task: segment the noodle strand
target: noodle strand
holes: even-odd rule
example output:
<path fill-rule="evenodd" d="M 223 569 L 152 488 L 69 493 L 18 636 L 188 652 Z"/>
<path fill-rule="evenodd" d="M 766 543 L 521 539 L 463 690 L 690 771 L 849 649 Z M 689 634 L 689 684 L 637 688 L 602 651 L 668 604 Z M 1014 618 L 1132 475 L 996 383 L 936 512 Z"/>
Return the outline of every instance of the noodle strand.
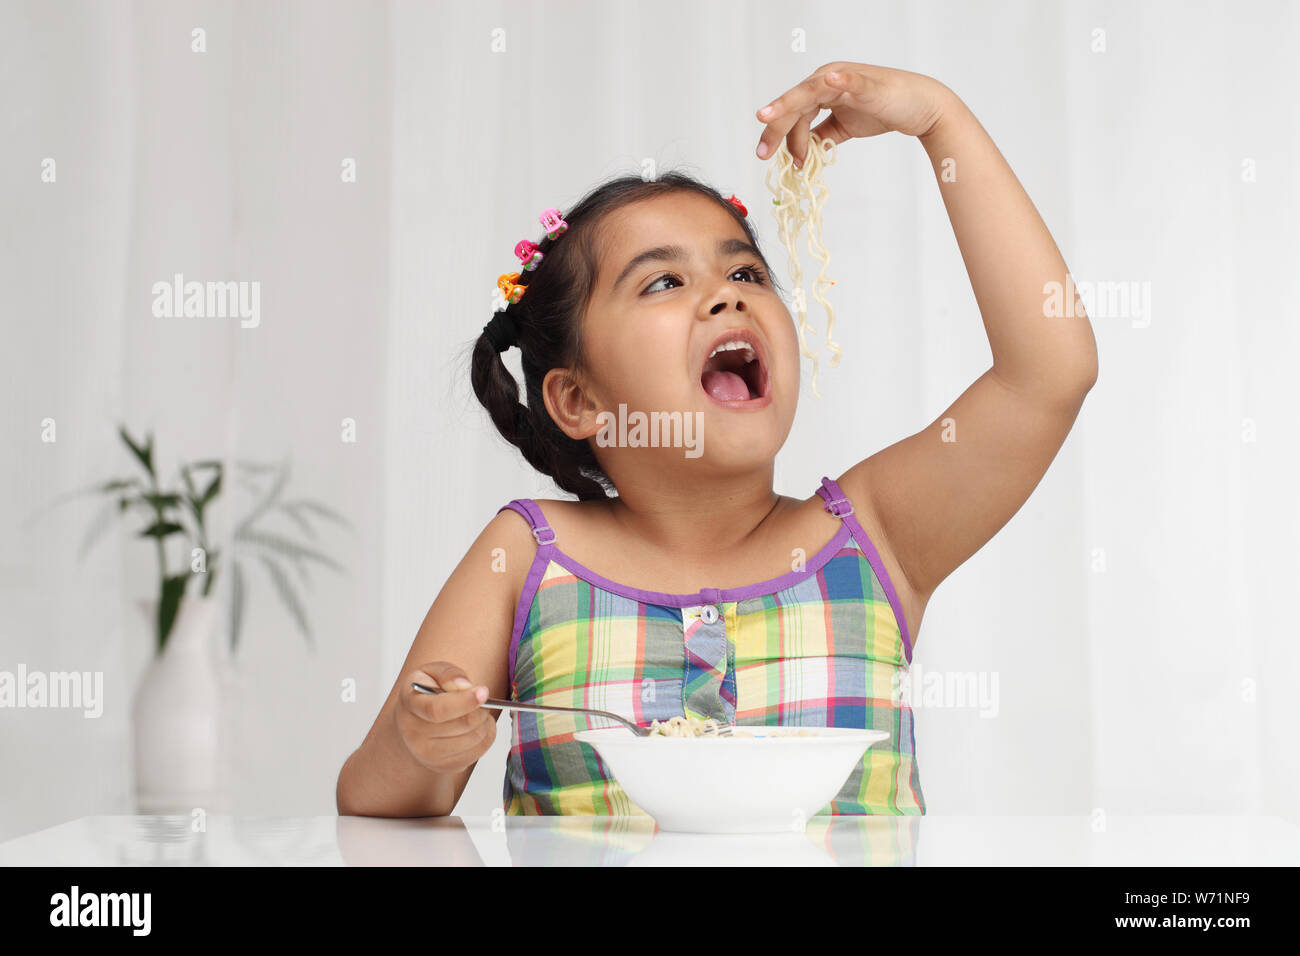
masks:
<path fill-rule="evenodd" d="M 821 397 L 817 387 L 818 362 L 816 354 L 808 347 L 806 335 L 811 332 L 815 334 L 808 321 L 806 304 L 801 294 L 803 274 L 796 245 L 799 234 L 806 223 L 809 228 L 808 249 L 821 266 L 813 285 L 813 296 L 827 312 L 827 346 L 831 351 L 830 368 L 838 367 L 842 349 L 831 337 L 835 318 L 834 308 L 824 295 L 826 287 L 834 284 L 825 275 L 831 258 L 822 240 L 822 207 L 830 191 L 822 179 L 823 168 L 834 163 L 837 153 L 833 140 L 811 134 L 803 169 L 795 169 L 793 157 L 784 138 L 765 175 L 765 184 L 774 197 L 773 214 L 777 222 L 779 238 L 786 247 L 792 284 L 797 292 L 795 304 L 799 322 L 800 352 L 813 362 L 812 390 L 817 398 Z M 772 182 L 774 168 L 776 172 L 776 184 Z"/>

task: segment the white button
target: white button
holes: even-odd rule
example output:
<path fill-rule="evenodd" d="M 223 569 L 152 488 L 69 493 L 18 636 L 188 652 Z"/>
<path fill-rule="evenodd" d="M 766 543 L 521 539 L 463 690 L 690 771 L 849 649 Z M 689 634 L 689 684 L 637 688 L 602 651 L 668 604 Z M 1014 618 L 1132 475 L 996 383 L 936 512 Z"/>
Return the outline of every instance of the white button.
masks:
<path fill-rule="evenodd" d="M 719 616 L 716 606 L 708 605 L 703 608 L 701 615 L 701 619 L 707 624 L 713 624 L 718 620 Z"/>

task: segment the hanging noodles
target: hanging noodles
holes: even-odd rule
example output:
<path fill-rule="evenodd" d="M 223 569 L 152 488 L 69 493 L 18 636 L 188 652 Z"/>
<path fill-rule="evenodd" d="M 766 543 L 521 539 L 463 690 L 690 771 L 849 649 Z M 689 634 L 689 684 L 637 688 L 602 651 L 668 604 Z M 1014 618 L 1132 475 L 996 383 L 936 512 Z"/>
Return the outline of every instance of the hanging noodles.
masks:
<path fill-rule="evenodd" d="M 812 330 L 808 322 L 806 304 L 801 293 L 803 275 L 796 244 L 799 233 L 806 223 L 809 227 L 808 244 L 811 254 L 822 264 L 813 286 L 813 296 L 828 313 L 827 346 L 831 351 L 830 367 L 837 367 L 841 356 L 841 348 L 831 337 L 835 316 L 834 309 L 824 295 L 825 287 L 835 284 L 825 277 L 830 257 L 822 241 L 822 206 L 829 191 L 822 178 L 823 168 L 834 163 L 837 151 L 833 140 L 810 134 L 806 158 L 802 169 L 796 169 L 785 138 L 768 168 L 765 177 L 766 186 L 774 196 L 773 214 L 777 221 L 780 240 L 786 246 L 792 283 L 795 290 L 795 305 L 799 321 L 799 339 L 802 354 L 813 361 L 812 388 L 815 396 L 821 397 L 817 389 L 818 356 L 807 346 L 806 334 Z M 774 168 L 777 174 L 776 185 L 772 181 Z"/>

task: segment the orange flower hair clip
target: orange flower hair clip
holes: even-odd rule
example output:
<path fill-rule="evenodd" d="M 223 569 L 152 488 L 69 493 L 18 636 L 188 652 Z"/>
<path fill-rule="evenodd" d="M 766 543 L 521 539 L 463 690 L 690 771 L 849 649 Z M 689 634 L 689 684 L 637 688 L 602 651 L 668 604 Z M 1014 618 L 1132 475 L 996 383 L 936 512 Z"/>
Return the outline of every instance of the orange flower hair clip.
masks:
<path fill-rule="evenodd" d="M 526 290 L 525 286 L 517 284 L 521 273 L 515 272 L 500 275 L 497 281 L 497 286 L 501 291 L 505 299 L 511 304 L 518 303 Z"/>

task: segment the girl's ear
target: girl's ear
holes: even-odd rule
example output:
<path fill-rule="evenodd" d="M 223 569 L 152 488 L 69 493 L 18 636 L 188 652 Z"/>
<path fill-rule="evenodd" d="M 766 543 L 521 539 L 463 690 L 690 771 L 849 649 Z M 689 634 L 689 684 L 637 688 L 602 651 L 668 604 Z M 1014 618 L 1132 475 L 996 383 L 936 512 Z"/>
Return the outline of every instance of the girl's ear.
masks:
<path fill-rule="evenodd" d="M 572 439 L 581 441 L 593 436 L 600 430 L 601 424 L 597 419 L 599 410 L 573 374 L 568 369 L 552 369 L 547 373 L 542 385 L 542 394 L 549 414 L 559 429 Z"/>

